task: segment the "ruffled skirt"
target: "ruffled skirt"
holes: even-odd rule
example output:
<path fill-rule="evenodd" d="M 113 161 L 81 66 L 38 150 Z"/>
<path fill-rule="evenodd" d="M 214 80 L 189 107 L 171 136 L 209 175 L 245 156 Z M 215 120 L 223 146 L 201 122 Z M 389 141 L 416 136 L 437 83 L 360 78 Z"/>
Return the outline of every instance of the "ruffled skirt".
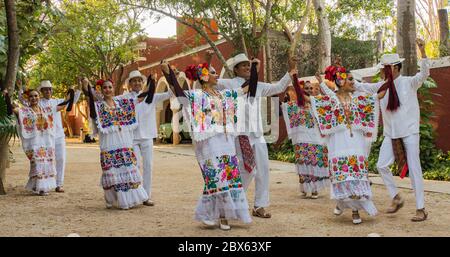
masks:
<path fill-rule="evenodd" d="M 245 223 L 249 223 L 252 221 L 249 214 L 248 205 L 244 189 L 242 188 L 237 188 L 209 195 L 203 195 L 198 201 L 195 213 L 195 219 L 198 221 L 217 221 L 221 218 L 232 220 L 239 220 Z"/>
<path fill-rule="evenodd" d="M 377 210 L 372 200 L 372 194 L 370 186 L 370 182 L 365 180 L 354 180 L 350 181 L 346 181 L 332 184 L 331 199 L 335 199 L 337 202 L 337 207 L 342 210 L 348 208 L 354 210 L 365 210 L 370 216 L 374 216 L 377 214 Z"/>

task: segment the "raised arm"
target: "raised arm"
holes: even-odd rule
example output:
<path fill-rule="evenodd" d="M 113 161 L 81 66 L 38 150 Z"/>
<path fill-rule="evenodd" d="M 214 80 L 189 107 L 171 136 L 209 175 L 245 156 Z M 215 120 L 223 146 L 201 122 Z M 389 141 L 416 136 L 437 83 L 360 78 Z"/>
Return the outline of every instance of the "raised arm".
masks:
<path fill-rule="evenodd" d="M 422 58 L 420 62 L 420 71 L 415 75 L 411 78 L 411 86 L 416 90 L 421 87 L 430 74 L 430 62 L 428 58 L 427 57 L 425 50 L 425 42 L 421 39 L 417 39 L 416 42 L 421 53 Z"/>
<path fill-rule="evenodd" d="M 67 94 L 66 99 L 60 103 L 56 106 L 56 111 L 58 112 L 62 110 L 66 107 L 68 108 L 66 109 L 69 113 L 71 111 L 74 103 L 75 96 L 75 92 L 73 89 L 69 89 L 68 93 Z"/>
<path fill-rule="evenodd" d="M 326 95 L 333 96 L 335 95 L 335 92 L 329 88 L 323 80 L 320 74 L 320 73 L 317 72 L 315 75 L 315 77 L 318 81 L 321 89 Z"/>
<path fill-rule="evenodd" d="M 271 96 L 279 94 L 285 91 L 290 84 L 293 74 L 298 74 L 296 64 L 299 60 L 295 57 L 294 57 L 289 60 L 289 72 L 286 73 L 277 83 L 273 84 L 268 83 L 258 82 L 258 90 L 262 93 L 259 95 L 264 96 Z"/>

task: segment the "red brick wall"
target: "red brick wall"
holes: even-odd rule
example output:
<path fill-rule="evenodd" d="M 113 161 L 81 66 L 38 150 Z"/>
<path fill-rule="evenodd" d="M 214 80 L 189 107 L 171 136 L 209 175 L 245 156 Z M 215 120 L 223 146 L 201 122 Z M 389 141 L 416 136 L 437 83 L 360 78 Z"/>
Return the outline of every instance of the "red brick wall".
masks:
<path fill-rule="evenodd" d="M 436 129 L 438 136 L 436 143 L 437 147 L 445 151 L 450 151 L 450 110 L 449 106 L 450 92 L 450 67 L 446 67 L 440 68 L 431 69 L 431 77 L 435 80 L 439 87 L 431 91 L 436 94 L 432 96 L 435 104 L 435 108 L 434 110 L 435 114 L 434 125 Z"/>

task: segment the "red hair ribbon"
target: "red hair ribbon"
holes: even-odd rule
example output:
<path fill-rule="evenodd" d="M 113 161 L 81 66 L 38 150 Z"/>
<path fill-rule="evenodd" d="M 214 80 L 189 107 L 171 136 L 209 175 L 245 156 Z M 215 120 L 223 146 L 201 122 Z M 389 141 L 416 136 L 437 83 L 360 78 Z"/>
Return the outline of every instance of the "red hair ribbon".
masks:
<path fill-rule="evenodd" d="M 297 105 L 300 106 L 304 106 L 305 101 L 304 96 L 305 93 L 304 92 L 303 88 L 300 87 L 300 84 L 304 85 L 304 83 L 303 81 L 299 81 L 298 78 L 297 74 L 293 74 L 293 86 L 295 90 L 297 97 Z"/>

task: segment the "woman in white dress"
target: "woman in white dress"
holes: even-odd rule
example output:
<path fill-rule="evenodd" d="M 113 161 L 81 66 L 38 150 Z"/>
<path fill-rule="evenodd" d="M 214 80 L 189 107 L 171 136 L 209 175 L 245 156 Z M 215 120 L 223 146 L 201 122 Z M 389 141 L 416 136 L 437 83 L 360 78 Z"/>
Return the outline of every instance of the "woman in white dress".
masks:
<path fill-rule="evenodd" d="M 352 209 L 353 224 L 358 224 L 362 222 L 358 211 L 362 209 L 372 216 L 377 215 L 377 210 L 372 200 L 372 194 L 368 177 L 368 145 L 376 138 L 379 113 L 379 98 L 383 98 L 386 92 L 370 95 L 354 95 L 354 84 L 353 77 L 343 67 L 339 67 L 332 74 L 333 81 L 338 89 L 335 93 L 322 82 L 321 87 L 327 95 L 311 97 L 312 109 L 318 123 L 321 133 L 326 136 L 327 141 L 331 188 L 331 198 L 336 200 L 337 204 L 334 211 L 335 215 L 341 215 L 346 207 Z M 321 78 L 317 75 L 317 79 L 321 82 Z"/>
<path fill-rule="evenodd" d="M 10 111 L 15 113 L 18 119 L 18 129 L 22 144 L 23 149 L 30 162 L 29 179 L 25 189 L 42 196 L 46 196 L 52 190 L 56 188 L 56 178 L 54 128 L 54 116 L 73 100 L 73 93 L 71 99 L 57 105 L 45 108 L 39 105 L 40 94 L 37 90 L 33 89 L 28 91 L 23 95 L 27 97 L 27 104 L 20 107 L 13 107 L 8 100 L 7 103 Z M 4 96 L 9 100 L 6 90 Z"/>
<path fill-rule="evenodd" d="M 183 105 L 185 120 L 189 122 L 197 160 L 201 170 L 204 182 L 204 186 L 202 194 L 198 201 L 194 218 L 208 226 L 217 226 L 218 222 L 221 230 L 228 230 L 232 227 L 227 223 L 229 219 L 239 220 L 246 224 L 251 222 L 246 195 L 242 183 L 239 168 L 239 161 L 236 155 L 235 142 L 235 126 L 237 119 L 238 97 L 248 90 L 248 85 L 243 89 L 218 91 L 215 87 L 217 83 L 217 76 L 212 68 L 208 68 L 208 64 L 192 65 L 185 72 L 191 81 L 199 81 L 201 89 L 182 91 L 176 80 L 173 72 L 167 63 L 163 63 L 162 68 L 177 97 Z"/>
<path fill-rule="evenodd" d="M 91 118 L 96 126 L 96 129 L 99 135 L 100 147 L 100 161 L 102 170 L 101 183 L 104 190 L 104 196 L 107 208 L 116 207 L 125 210 L 129 209 L 137 205 L 141 205 L 148 200 L 148 196 L 142 185 L 142 179 L 137 164 L 137 159 L 133 149 L 133 132 L 137 125 L 136 113 L 135 108 L 136 104 L 136 98 L 130 95 L 120 96 L 114 96 L 114 89 L 112 81 L 108 80 L 104 81 L 102 80 L 97 82 L 101 90 L 101 94 L 95 94 L 94 90 L 89 85 L 89 80 L 83 79 L 83 90 L 89 97 L 91 109 L 94 108 L 95 112 L 91 111 Z M 138 101 L 145 100 L 141 96 Z"/>
<path fill-rule="evenodd" d="M 304 93 L 300 92 L 300 86 L 301 82 L 294 84 L 294 88 L 290 88 L 291 92 L 288 91 L 290 100 L 282 104 L 283 115 L 286 125 L 288 136 L 292 141 L 295 153 L 295 163 L 296 171 L 299 176 L 300 190 L 304 198 L 310 193 L 312 199 L 317 199 L 320 191 L 329 186 L 328 151 L 325 141 L 320 132 L 314 117 L 311 111 L 311 107 L 309 102 L 304 102 L 298 101 L 298 97 L 303 97 L 302 94 L 310 96 L 316 96 L 320 94 L 320 91 L 315 89 L 313 83 L 306 83 L 304 87 Z"/>

